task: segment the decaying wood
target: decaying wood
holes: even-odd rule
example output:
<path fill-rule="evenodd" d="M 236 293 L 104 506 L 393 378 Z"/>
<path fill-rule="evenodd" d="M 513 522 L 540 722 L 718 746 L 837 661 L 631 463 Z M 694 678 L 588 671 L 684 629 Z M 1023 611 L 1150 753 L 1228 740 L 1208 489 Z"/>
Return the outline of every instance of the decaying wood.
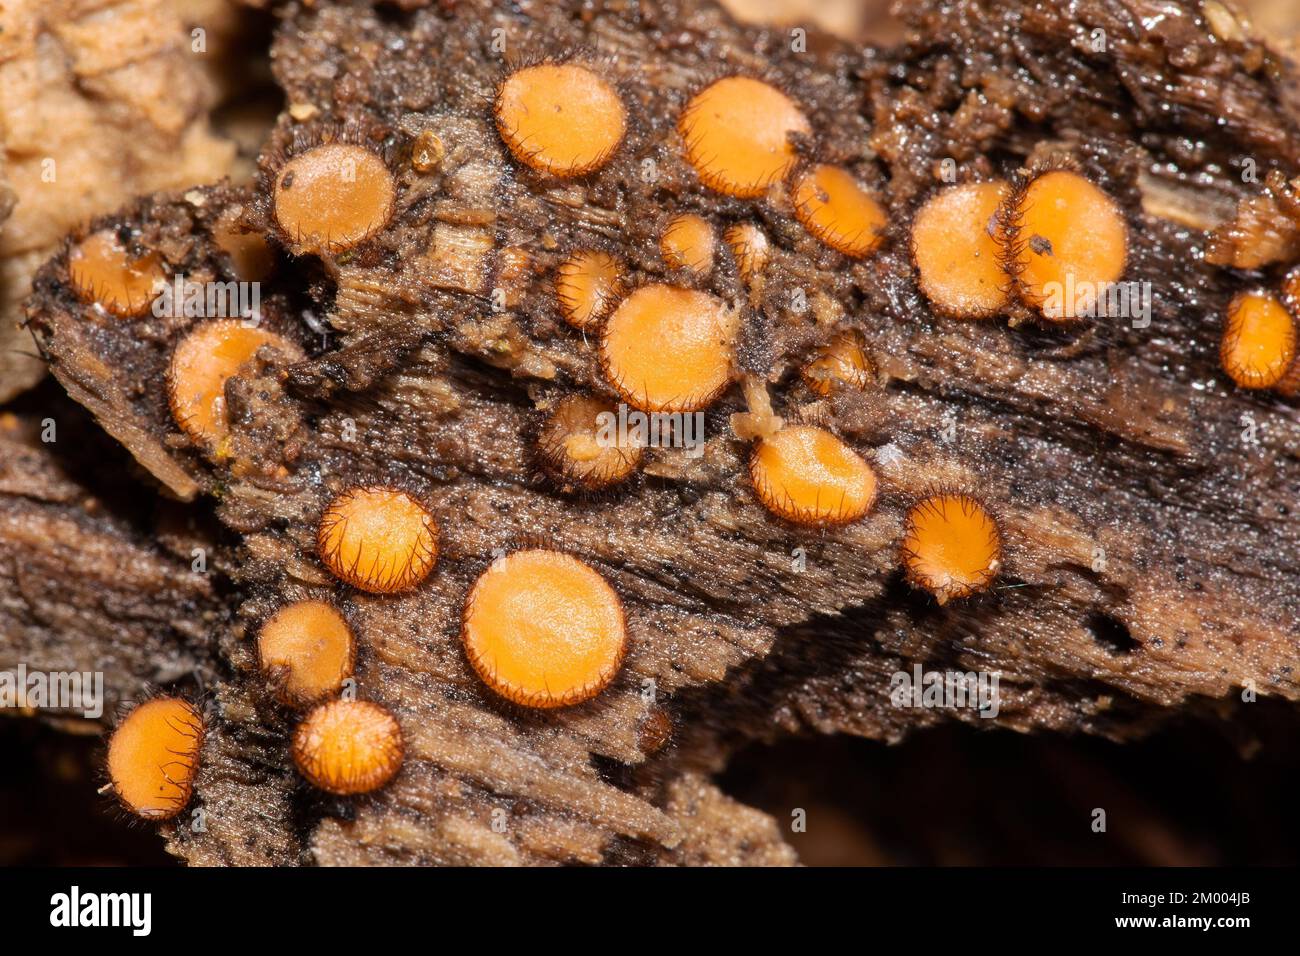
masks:
<path fill-rule="evenodd" d="M 1242 686 L 1295 701 L 1300 609 L 1300 418 L 1295 401 L 1235 390 L 1217 369 L 1222 306 L 1250 280 L 1204 263 L 1204 233 L 1150 215 L 1140 182 L 1163 182 L 1228 208 L 1251 193 L 1232 164 L 1249 152 L 1263 169 L 1300 166 L 1300 135 L 1275 63 L 1254 40 L 1213 36 L 1198 3 L 1083 0 L 1066 8 L 991 0 L 909 6 L 909 39 L 899 50 L 863 52 L 817 36 L 795 53 L 786 34 L 738 27 L 710 5 L 489 3 L 483 0 L 396 13 L 358 2 L 289 7 L 274 48 L 277 77 L 302 123 L 285 113 L 265 149 L 262 183 L 148 197 L 110 220 L 194 282 L 232 278 L 210 235 L 216 217 L 237 209 L 250 231 L 273 232 L 267 198 L 276 158 L 342 129 L 381 145 L 399 179 L 398 215 L 386 231 L 351 253 L 321 262 L 283 257 L 261 293 L 264 321 L 302 344 L 310 358 L 285 370 L 255 359 L 226 388 L 234 432 L 229 459 L 212 461 L 174 426 L 160 387 L 172 346 L 194 318 L 108 319 L 83 305 L 68 285 L 66 251 L 37 276 L 29 322 L 56 378 L 172 497 L 215 500 L 231 589 L 206 649 L 218 679 L 197 795 L 206 826 L 167 825 L 170 849 L 192 863 L 789 862 L 775 822 L 724 797 L 708 779 L 738 742 L 779 732 L 850 732 L 889 740 L 954 715 L 1000 727 L 1135 736 L 1203 697 L 1235 701 Z M 576 247 L 616 251 L 641 279 L 692 280 L 665 270 L 655 245 L 665 219 L 687 208 L 721 223 L 757 222 L 774 245 L 764 282 L 746 288 L 729 256 L 699 286 L 740 304 L 744 326 L 737 375 L 769 391 L 777 414 L 825 423 L 874 460 L 884 493 L 867 519 L 819 532 L 779 523 L 754 500 L 730 416 L 747 408 L 737 387 L 707 413 L 705 454 L 651 449 L 643 476 L 602 496 L 566 496 L 538 472 L 532 442 L 543 410 L 577 390 L 610 395 L 589 343 L 561 322 L 550 284 L 554 266 Z M 1153 283 L 1151 326 L 1104 318 L 1063 329 L 937 319 L 914 284 L 905 228 L 949 157 L 968 176 L 1003 174 L 1048 155 L 1069 157 L 1122 202 L 1131 229 L 1129 279 Z M 477 681 L 457 641 L 464 594 L 496 553 L 540 539 L 581 556 L 605 574 L 624 599 L 634 644 L 620 678 L 595 701 L 556 714 L 504 705 Z M 709 77 L 735 71 L 765 75 L 800 99 L 816 133 L 799 147 L 808 160 L 845 164 L 884 198 L 893 224 L 879 255 L 852 263 L 805 234 L 781 189 L 757 203 L 707 193 L 683 161 L 674 123 L 687 96 Z M 407 765 L 390 787 L 362 801 L 325 800 L 296 779 L 286 752 L 291 719 L 263 689 L 249 635 L 283 601 L 312 594 L 337 601 L 361 638 L 357 677 L 363 693 L 397 713 L 407 739 Z M 492 127 L 491 92 L 511 62 L 577 49 L 615 78 L 632 114 L 627 141 L 606 169 L 571 184 L 540 178 L 512 163 Z M 315 557 L 315 523 L 333 493 L 375 480 L 411 488 L 433 504 L 443 545 L 435 575 L 409 596 L 370 596 L 338 585 Z M 936 484 L 977 492 L 1001 521 L 1009 558 L 995 591 L 942 607 L 902 582 L 897 552 L 907 504 Z M 891 707 L 889 674 L 912 665 L 1001 672 L 998 718 Z M 817 401 L 796 375 L 815 348 L 845 326 L 862 330 L 880 378 L 868 390 Z M 412 167 L 410 144 L 430 130 L 448 150 L 434 173 Z M 58 651 L 52 625 L 32 638 L 32 658 Z M 63 502 L 15 502 L 48 523 Z M 528 270 L 508 270 L 514 249 L 528 254 Z"/>
<path fill-rule="evenodd" d="M 130 459 L 109 444 L 79 408 L 43 389 L 0 416 L 0 603 L 1 671 L 25 663 L 31 670 L 104 674 L 104 718 L 109 720 L 118 701 L 136 699 L 145 688 L 183 681 L 210 682 L 216 675 L 212 639 L 225 615 L 213 575 L 194 572 L 194 552 L 215 550 L 208 530 L 165 502 L 142 510 L 123 507 L 123 499 L 139 492 L 126 488 Z M 60 714 L 63 727 L 94 731 L 100 726 L 77 721 L 79 714 Z M 124 511 L 135 511 L 139 521 L 124 519 Z"/>

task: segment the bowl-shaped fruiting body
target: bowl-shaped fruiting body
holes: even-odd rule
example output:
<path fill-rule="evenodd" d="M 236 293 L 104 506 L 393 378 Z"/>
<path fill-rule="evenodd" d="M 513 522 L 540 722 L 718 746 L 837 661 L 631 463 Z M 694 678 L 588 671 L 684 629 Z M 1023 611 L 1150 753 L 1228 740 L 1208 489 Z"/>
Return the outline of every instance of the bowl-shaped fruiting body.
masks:
<path fill-rule="evenodd" d="M 713 228 L 703 217 L 690 213 L 685 213 L 672 218 L 665 227 L 660 240 L 660 250 L 665 263 L 671 268 L 683 268 L 699 274 L 705 274 L 712 269 L 715 256 L 716 241 Z"/>
<path fill-rule="evenodd" d="M 555 289 L 562 316 L 569 325 L 583 331 L 593 328 L 608 312 L 618 299 L 622 288 L 622 265 L 614 256 L 598 250 L 580 250 L 567 258 L 556 270 Z"/>
<path fill-rule="evenodd" d="M 917 586 L 931 592 L 941 604 L 988 588 L 1003 566 L 1003 539 L 998 523 L 981 501 L 972 495 L 955 492 L 937 492 L 917 501 L 907 512 L 902 550 L 903 563 L 908 580 Z"/>
<path fill-rule="evenodd" d="M 1229 304 L 1220 349 L 1221 366 L 1236 384 L 1246 389 L 1264 389 L 1276 386 L 1287 376 L 1297 361 L 1297 324 L 1295 318 L 1279 299 L 1268 293 L 1248 292 L 1237 295 Z"/>
<path fill-rule="evenodd" d="M 1021 189 L 1012 191 L 1001 218 L 1007 233 L 1004 266 L 1014 275 L 1021 298 L 1049 321 L 1067 321 L 1096 314 L 1105 299 L 1107 287 L 1121 280 L 1128 257 L 1128 232 L 1123 213 L 1111 197 L 1079 173 L 1055 169 L 1037 176 Z"/>
<path fill-rule="evenodd" d="M 770 244 L 765 233 L 755 223 L 741 222 L 728 227 L 724 233 L 724 239 L 735 260 L 742 279 L 747 282 L 752 282 L 761 277 L 766 267 L 770 254 Z"/>
<path fill-rule="evenodd" d="M 152 251 L 136 256 L 131 255 L 113 230 L 105 229 L 89 235 L 71 248 L 68 257 L 69 277 L 74 289 L 82 300 L 118 317 L 133 317 L 145 313 L 156 295 L 158 283 L 167 281 L 161 257 Z"/>
<path fill-rule="evenodd" d="M 735 341 L 739 325 L 737 315 L 720 299 L 705 292 L 654 283 L 637 289 L 620 303 L 603 327 L 599 354 L 606 378 L 628 404 L 647 412 L 681 412 L 702 410 L 714 401 L 731 381 Z"/>
<path fill-rule="evenodd" d="M 387 226 L 396 207 L 396 182 L 384 159 L 364 146 L 343 142 L 331 142 L 318 145 L 293 156 L 278 169 L 273 188 L 273 207 L 276 222 L 294 252 L 327 255 L 337 254 L 370 238 Z"/>
<path fill-rule="evenodd" d="M 996 181 L 949 186 L 932 196 L 916 214 L 912 224 L 911 247 L 920 288 L 937 312 L 954 318 L 973 319 L 994 315 L 1007 306 L 1010 278 L 1003 269 L 1003 235 L 997 212 L 1011 191 L 1008 182 Z"/>
<path fill-rule="evenodd" d="M 538 437 L 539 453 L 548 471 L 563 482 L 594 490 L 608 487 L 631 477 L 640 463 L 644 450 L 634 434 L 621 434 L 617 424 L 617 411 L 607 402 L 585 395 L 571 395 L 558 402 L 544 421 Z"/>
<path fill-rule="evenodd" d="M 383 594 L 408 591 L 423 581 L 435 566 L 438 553 L 438 527 L 430 511 L 411 494 L 398 489 L 380 486 L 350 488 L 335 498 L 324 511 L 318 529 L 318 552 L 323 562 L 336 577 L 364 591 Z"/>
<path fill-rule="evenodd" d="M 292 758 L 301 775 L 317 788 L 333 794 L 345 796 L 371 792 L 387 784 L 399 771 L 404 759 L 404 741 L 399 723 L 387 709 L 373 702 L 353 699 L 338 699 L 321 704 L 308 713 L 295 730 L 292 745 Z"/>
<path fill-rule="evenodd" d="M 339 691 L 344 681 L 351 676 L 355 657 L 355 639 L 347 622 L 333 605 L 321 600 L 302 600 L 282 607 L 262 625 L 257 638 L 258 657 L 262 670 L 273 683 L 277 694 L 284 703 L 299 705 L 312 703 Z"/>
<path fill-rule="evenodd" d="M 836 250 L 854 258 L 865 257 L 876 249 L 882 240 L 882 232 L 887 223 L 886 213 L 880 204 L 847 170 L 837 166 L 817 165 L 795 179 L 791 190 L 796 217 L 809 233 Z"/>
<path fill-rule="evenodd" d="M 578 704 L 597 695 L 614 679 L 626 654 L 627 636 L 624 610 L 616 592 L 596 570 L 566 553 L 532 548 L 497 559 L 474 584 L 464 608 L 462 638 L 470 664 L 486 684 L 498 694 L 518 704 L 542 709 Z"/>
<path fill-rule="evenodd" d="M 516 159 L 539 172 L 559 177 L 571 177 L 591 172 L 606 164 L 622 140 L 627 126 L 626 110 L 616 90 L 595 71 L 575 63 L 544 63 L 515 70 L 499 87 L 494 110 L 500 134 Z"/>
<path fill-rule="evenodd" d="M 800 372 L 806 385 L 820 397 L 829 397 L 840 389 L 863 390 L 869 385 L 876 370 L 866 353 L 864 335 L 858 330 L 850 329 L 835 335 Z"/>
<path fill-rule="evenodd" d="M 179 697 L 161 696 L 147 701 L 134 708 L 118 725 L 110 738 L 107 761 L 112 788 L 122 805 L 132 814 L 148 820 L 167 820 L 179 814 L 190 801 L 204 735 L 204 718 L 193 704 Z"/>
<path fill-rule="evenodd" d="M 199 445 L 219 454 L 230 430 L 225 398 L 225 383 L 264 347 L 277 354 L 287 362 L 298 362 L 305 356 L 297 344 L 270 330 L 235 319 L 218 319 L 197 324 L 175 347 L 168 372 L 167 387 L 170 407 L 174 420 Z"/>
<path fill-rule="evenodd" d="M 757 497 L 770 512 L 795 523 L 817 525 L 842 525 L 859 519 L 869 511 L 877 495 L 877 480 L 874 472 L 864 459 L 831 432 L 812 425 L 791 425 L 758 441 L 750 457 L 750 478 Z"/>
<path fill-rule="evenodd" d="M 224 215 L 214 226 L 212 232 L 213 243 L 225 256 L 232 274 L 238 281 L 257 282 L 266 279 L 275 268 L 275 254 L 262 233 L 244 231 L 239 224 L 237 211 Z"/>
<path fill-rule="evenodd" d="M 678 122 L 678 131 L 684 141 L 686 158 L 704 184 L 715 191 L 741 198 L 756 198 L 784 178 L 797 159 L 792 136 L 811 136 L 811 126 L 799 105 L 770 83 L 743 76 L 733 76 L 718 80 L 696 94 L 687 104 Z"/>

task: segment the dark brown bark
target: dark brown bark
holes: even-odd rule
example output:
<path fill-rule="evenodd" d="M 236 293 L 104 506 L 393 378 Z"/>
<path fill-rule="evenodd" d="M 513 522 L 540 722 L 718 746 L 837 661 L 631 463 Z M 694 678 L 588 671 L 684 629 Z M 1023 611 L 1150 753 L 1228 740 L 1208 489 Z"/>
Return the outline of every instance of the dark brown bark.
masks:
<path fill-rule="evenodd" d="M 103 720 L 111 719 L 117 703 L 138 698 L 148 687 L 184 683 L 201 685 L 216 678 L 219 666 L 211 647 L 226 618 L 214 565 L 209 573 L 195 571 L 196 560 L 208 565 L 219 551 L 201 516 L 148 500 L 152 482 L 95 427 L 86 414 L 51 386 L 42 386 L 0 413 L 0 644 L 0 670 L 9 671 L 24 662 L 32 671 L 103 672 L 106 697 Z M 69 713 L 58 718 L 68 729 L 92 730 Z"/>

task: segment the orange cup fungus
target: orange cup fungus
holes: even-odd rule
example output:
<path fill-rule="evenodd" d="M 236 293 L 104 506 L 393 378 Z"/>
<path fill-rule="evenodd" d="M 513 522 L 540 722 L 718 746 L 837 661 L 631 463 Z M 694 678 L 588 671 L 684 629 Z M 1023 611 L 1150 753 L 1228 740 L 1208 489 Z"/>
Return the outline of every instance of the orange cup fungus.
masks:
<path fill-rule="evenodd" d="M 519 551 L 496 560 L 474 585 L 464 608 L 462 636 L 468 659 L 483 681 L 500 695 L 516 703 L 536 708 L 551 708 L 575 704 L 596 696 L 614 679 L 624 658 L 627 640 L 625 618 L 618 595 L 599 573 L 580 560 L 560 552 L 539 549 Z"/>
<path fill-rule="evenodd" d="M 792 193 L 796 217 L 809 233 L 827 245 L 850 257 L 861 258 L 874 251 L 881 241 L 881 231 L 886 225 L 886 212 L 867 190 L 844 168 L 820 164 L 798 177 L 793 185 Z"/>
<path fill-rule="evenodd" d="M 679 120 L 678 130 L 685 143 L 685 156 L 704 184 L 715 191 L 741 198 L 754 198 L 762 195 L 770 185 L 783 179 L 796 161 L 797 156 L 791 135 L 811 135 L 811 126 L 799 106 L 773 85 L 748 77 L 734 76 L 716 81 L 695 95 L 688 103 Z"/>
<path fill-rule="evenodd" d="M 837 334 L 800 373 L 806 385 L 819 396 L 827 398 L 843 387 L 859 390 L 865 389 L 871 380 L 875 370 L 865 351 L 864 336 L 856 329 Z"/>
<path fill-rule="evenodd" d="M 620 304 L 604 326 L 600 348 L 602 364 L 606 377 L 629 404 L 648 412 L 683 412 L 703 409 L 724 391 L 731 378 L 734 342 L 738 329 L 738 316 L 719 298 L 702 292 L 654 283 L 637 289 Z"/>
<path fill-rule="evenodd" d="M 176 817 L 190 800 L 204 734 L 204 721 L 198 710 L 186 700 L 176 697 L 159 697 L 142 703 L 130 712 L 114 731 L 109 743 L 107 764 L 113 790 L 125 808 L 140 818 L 159 821 Z"/>
<path fill-rule="evenodd" d="M 1127 259 L 1128 234 L 1123 214 L 1111 197 L 1080 174 L 1059 169 L 1039 176 L 1030 182 L 1014 205 L 1014 267 L 1022 297 L 1050 320 L 1061 321 L 1095 314 L 1107 286 L 1121 279 Z"/>
<path fill-rule="evenodd" d="M 930 495 L 913 505 L 907 512 L 902 554 L 907 577 L 915 585 L 931 592 L 941 604 L 986 589 L 997 575 L 1003 563 L 1003 548 L 1001 532 L 995 519 L 975 497 L 966 494 L 943 492 Z"/>
<path fill-rule="evenodd" d="M 685 268 L 700 274 L 708 273 L 713 267 L 716 243 L 713 228 L 704 218 L 694 214 L 681 214 L 672 219 L 663 232 L 660 243 L 661 254 L 666 264 L 672 268 Z"/>
<path fill-rule="evenodd" d="M 1229 304 L 1220 350 L 1221 366 L 1235 383 L 1244 388 L 1262 389 L 1278 386 L 1297 362 L 1297 324 L 1291 313 L 1272 295 L 1253 292 L 1238 295 Z"/>
<path fill-rule="evenodd" d="M 558 267 L 555 286 L 561 313 L 568 324 L 583 331 L 593 327 L 615 303 L 621 290 L 622 267 L 618 260 L 605 252 L 590 250 L 575 252 Z"/>
<path fill-rule="evenodd" d="M 523 68 L 511 74 L 498 89 L 495 111 L 499 133 L 516 158 L 537 171 L 560 177 L 571 177 L 588 173 L 604 165 L 623 139 L 627 121 L 626 110 L 616 90 L 594 71 L 573 63 L 547 64 Z"/>
<path fill-rule="evenodd" d="M 395 180 L 383 159 L 368 149 L 354 144 L 336 142 L 316 146 L 291 158 L 278 172 L 274 188 L 274 214 L 278 224 L 298 252 L 318 254 L 336 254 L 361 243 L 383 229 L 392 217 L 396 201 Z"/>
<path fill-rule="evenodd" d="M 257 641 L 258 655 L 262 670 L 271 678 L 281 699 L 290 705 L 312 703 L 338 691 L 346 679 L 351 676 L 355 655 L 355 641 L 351 630 L 340 612 L 329 603 L 318 600 L 302 600 L 281 608 L 260 629 Z"/>
<path fill-rule="evenodd" d="M 876 499 L 877 477 L 865 460 L 829 431 L 810 425 L 794 425 L 786 427 L 759 441 L 750 458 L 750 477 L 757 496 L 767 509 L 778 516 L 800 524 L 837 525 L 851 522 L 865 516 Z"/>
<path fill-rule="evenodd" d="M 126 318 L 143 314 L 155 297 L 157 284 L 166 282 L 161 257 L 152 251 L 138 257 L 131 257 L 113 230 L 103 229 L 90 235 L 71 248 L 68 259 L 69 278 L 79 297 L 85 302 L 96 305 L 112 315 Z"/>
<path fill-rule="evenodd" d="M 1010 281 L 1003 268 L 1003 238 L 997 212 L 1008 195 L 1009 184 L 999 181 L 956 185 L 942 190 L 925 203 L 912 222 L 911 244 L 920 288 L 937 311 L 952 318 L 971 319 L 993 316 L 1006 306 Z"/>
<path fill-rule="evenodd" d="M 197 443 L 221 453 L 223 440 L 230 434 L 225 403 L 225 384 L 265 346 L 289 362 L 300 361 L 304 356 L 299 346 L 284 337 L 260 327 L 247 325 L 240 319 L 211 320 L 197 325 L 176 345 L 169 368 L 167 387 L 171 411 L 176 422 Z"/>
<path fill-rule="evenodd" d="M 336 577 L 364 591 L 384 594 L 408 591 L 423 581 L 435 566 L 438 552 L 438 529 L 434 519 L 426 507 L 406 492 L 386 487 L 357 487 L 344 492 L 331 502 L 322 516 L 318 531 L 318 551 L 323 562 Z"/>
<path fill-rule="evenodd" d="M 311 711 L 295 730 L 291 749 L 294 762 L 302 776 L 319 789 L 333 794 L 345 796 L 371 792 L 387 784 L 399 771 L 404 759 L 404 743 L 400 727 L 396 719 L 387 709 L 373 702 L 351 699 L 339 699 L 320 704 Z"/>
<path fill-rule="evenodd" d="M 604 488 L 624 480 L 635 471 L 641 460 L 643 449 L 628 436 L 620 436 L 616 421 L 617 413 L 608 403 L 586 395 L 572 395 L 561 400 L 550 413 L 542 426 L 539 438 L 540 453 L 546 466 L 563 480 L 590 489 Z M 622 438 L 630 439 L 619 444 Z"/>

